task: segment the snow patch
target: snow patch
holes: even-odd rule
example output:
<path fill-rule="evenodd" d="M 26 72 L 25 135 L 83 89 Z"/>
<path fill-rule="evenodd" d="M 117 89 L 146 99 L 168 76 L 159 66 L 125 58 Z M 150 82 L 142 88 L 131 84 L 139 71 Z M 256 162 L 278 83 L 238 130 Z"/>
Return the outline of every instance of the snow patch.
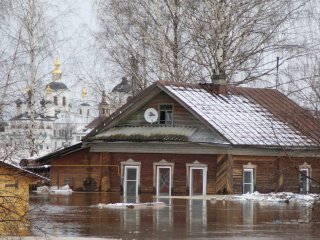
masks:
<path fill-rule="evenodd" d="M 50 189 L 48 186 L 40 186 L 39 188 L 38 186 L 36 192 L 41 194 L 45 193 L 49 193 Z"/>
<path fill-rule="evenodd" d="M 72 189 L 71 190 L 68 184 L 66 185 L 61 187 L 53 186 L 50 188 L 50 194 L 60 194 L 67 195 L 72 193 L 73 192 Z"/>
<path fill-rule="evenodd" d="M 145 203 L 116 203 L 104 204 L 100 203 L 96 205 L 95 206 L 99 208 L 104 208 L 121 209 L 128 209 L 126 208 L 133 209 L 137 209 L 154 208 L 161 208 L 165 207 L 165 203 L 161 202 L 149 202 Z"/>
<path fill-rule="evenodd" d="M 273 202 L 282 203 L 280 202 L 287 203 L 293 202 L 298 203 L 304 205 L 311 205 L 317 201 L 320 201 L 320 195 L 318 194 L 297 194 L 290 192 L 283 192 L 275 193 L 261 194 L 257 191 L 253 193 L 248 193 L 241 195 L 237 195 L 233 196 L 232 200 L 246 200 L 264 202 Z"/>

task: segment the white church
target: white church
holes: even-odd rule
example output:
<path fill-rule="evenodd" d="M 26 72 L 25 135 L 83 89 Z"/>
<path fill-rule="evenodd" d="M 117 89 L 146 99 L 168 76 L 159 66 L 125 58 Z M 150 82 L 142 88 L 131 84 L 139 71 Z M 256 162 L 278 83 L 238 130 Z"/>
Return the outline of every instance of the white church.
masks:
<path fill-rule="evenodd" d="M 61 78 L 60 61 L 56 60 L 54 64 L 54 69 L 52 72 L 52 81 L 43 88 L 43 97 L 40 102 L 38 110 L 35 117 L 36 127 L 36 155 L 40 156 L 77 143 L 100 122 L 115 111 L 115 110 L 126 102 L 131 93 L 131 85 L 124 77 L 121 83 L 114 87 L 111 93 L 107 94 L 102 90 L 101 101 L 93 106 L 89 105 L 87 89 L 84 87 L 81 93 L 81 101 L 75 101 L 70 97 L 78 94 L 71 91 L 66 84 L 63 83 Z M 4 131 L 1 135 L 7 139 L 8 145 L 18 155 L 14 158 L 28 158 L 29 149 L 30 149 L 28 138 L 31 120 L 30 111 L 30 99 L 27 95 L 26 100 L 16 99 L 16 115 L 8 123 Z"/>

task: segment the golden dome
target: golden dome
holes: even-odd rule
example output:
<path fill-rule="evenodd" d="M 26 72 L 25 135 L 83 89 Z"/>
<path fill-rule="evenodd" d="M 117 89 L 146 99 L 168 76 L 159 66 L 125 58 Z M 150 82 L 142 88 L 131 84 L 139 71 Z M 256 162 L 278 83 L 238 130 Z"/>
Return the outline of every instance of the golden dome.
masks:
<path fill-rule="evenodd" d="M 85 98 L 87 97 L 88 93 L 86 87 L 83 87 L 82 92 L 82 97 Z"/>
<path fill-rule="evenodd" d="M 52 77 L 55 82 L 55 80 L 59 80 L 61 79 L 61 75 L 62 73 L 60 67 L 61 64 L 59 59 L 56 59 L 54 63 L 55 68 L 54 69 L 52 73 Z"/>

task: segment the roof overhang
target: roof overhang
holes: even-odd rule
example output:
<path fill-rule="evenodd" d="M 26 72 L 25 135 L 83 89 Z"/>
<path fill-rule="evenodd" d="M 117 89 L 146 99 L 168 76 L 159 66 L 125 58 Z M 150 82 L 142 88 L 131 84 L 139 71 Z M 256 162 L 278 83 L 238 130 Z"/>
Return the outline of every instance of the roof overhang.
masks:
<path fill-rule="evenodd" d="M 143 153 L 188 154 L 226 154 L 244 156 L 265 156 L 288 157 L 320 157 L 320 149 L 305 149 L 301 148 L 283 149 L 275 147 L 270 148 L 256 147 L 236 147 L 226 144 L 181 143 L 173 142 L 101 142 L 95 142 L 93 143 L 87 143 L 90 147 L 90 152 L 106 152 L 117 153 L 115 152 L 124 153 Z"/>

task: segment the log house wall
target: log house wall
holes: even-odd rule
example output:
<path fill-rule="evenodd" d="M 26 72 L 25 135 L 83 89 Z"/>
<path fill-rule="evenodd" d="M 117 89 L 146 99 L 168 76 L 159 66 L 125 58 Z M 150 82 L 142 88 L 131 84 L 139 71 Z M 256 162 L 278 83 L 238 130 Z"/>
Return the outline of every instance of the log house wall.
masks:
<path fill-rule="evenodd" d="M 146 109 L 151 108 L 158 110 L 159 103 L 160 104 L 173 104 L 173 125 L 176 126 L 188 126 L 188 127 L 192 126 L 202 128 L 204 128 L 204 125 L 196 118 L 177 102 L 166 94 L 167 93 L 161 92 L 158 96 L 148 103 L 143 107 L 133 114 L 130 117 L 119 124 L 120 126 L 123 125 L 135 126 L 144 125 L 148 125 L 151 123 L 146 122 L 144 118 L 144 113 Z"/>
<path fill-rule="evenodd" d="M 106 167 L 100 167 L 100 165 L 104 165 L 108 164 L 106 159 L 100 158 L 100 153 L 90 153 L 88 149 L 84 149 L 64 156 L 61 156 L 53 160 L 52 159 L 50 172 L 51 178 L 51 186 L 57 186 L 61 187 L 68 183 L 70 183 L 72 189 L 76 191 L 101 191 L 101 180 L 107 173 Z"/>
<path fill-rule="evenodd" d="M 257 166 L 255 174 L 255 190 L 261 193 L 265 193 L 279 191 L 283 191 L 299 193 L 300 191 L 299 173 L 297 170 L 299 166 L 304 164 L 305 162 L 311 166 L 311 177 L 317 180 L 320 180 L 320 163 L 319 159 L 305 158 L 301 158 L 273 157 L 242 156 L 233 156 L 233 173 L 234 193 L 241 194 L 243 189 L 242 183 L 243 181 L 243 165 L 247 165 L 249 162 L 253 165 Z M 313 181 L 310 186 L 310 192 L 319 192 L 319 186 Z"/>
<path fill-rule="evenodd" d="M 207 181 L 207 194 L 214 194 L 217 190 L 217 155 L 161 154 L 111 153 L 90 153 L 88 148 L 80 151 L 60 157 L 52 161 L 51 166 L 51 185 L 63 186 L 68 179 L 72 178 L 72 189 L 76 191 L 108 191 L 117 192 L 121 191 L 121 177 L 119 174 L 121 162 L 130 159 L 141 163 L 141 193 L 155 193 L 153 181 L 154 174 L 153 169 L 153 163 L 165 160 L 170 163 L 175 163 L 174 169 L 173 188 L 172 194 L 181 195 L 188 195 L 186 169 L 186 163 L 192 163 L 196 160 L 204 164 L 208 164 Z M 243 186 L 243 166 L 249 163 L 257 166 L 255 174 L 255 190 L 262 193 L 278 191 L 300 192 L 298 167 L 305 163 L 311 166 L 311 177 L 317 180 L 320 180 L 320 163 L 319 159 L 313 158 L 289 158 L 250 156 L 232 156 L 233 169 L 232 171 L 233 193 L 241 194 Z M 319 192 L 319 187 L 316 182 L 311 182 L 310 187 L 310 192 Z M 84 183 L 88 177 L 93 179 L 93 183 L 86 187 Z M 100 167 L 99 165 L 109 165 Z M 67 166 L 69 165 L 78 165 L 76 166 Z M 65 167 L 60 165 L 66 165 Z"/>
<path fill-rule="evenodd" d="M 141 176 L 140 187 L 141 193 L 155 193 L 153 181 L 153 163 L 158 162 L 164 159 L 165 160 L 170 163 L 175 163 L 174 170 L 173 186 L 173 190 L 172 194 L 188 194 L 187 183 L 186 167 L 186 163 L 192 163 L 196 160 L 203 164 L 208 164 L 207 183 L 207 193 L 212 195 L 216 191 L 215 187 L 216 171 L 216 155 L 198 155 L 168 154 L 141 154 L 119 153 L 107 153 L 111 159 L 112 164 L 119 165 L 124 161 L 131 159 L 137 162 L 141 162 Z M 115 168 L 110 168 L 110 179 L 111 191 L 119 191 L 120 189 L 121 179 L 117 172 Z"/>

